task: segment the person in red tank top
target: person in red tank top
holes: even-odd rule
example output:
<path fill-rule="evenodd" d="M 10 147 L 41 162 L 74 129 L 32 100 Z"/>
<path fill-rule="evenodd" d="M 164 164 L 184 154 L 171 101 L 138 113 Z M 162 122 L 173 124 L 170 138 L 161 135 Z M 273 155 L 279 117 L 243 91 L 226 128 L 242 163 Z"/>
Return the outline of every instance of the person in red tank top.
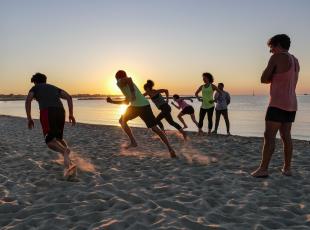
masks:
<path fill-rule="evenodd" d="M 262 152 L 262 159 L 259 167 L 255 171 L 250 174 L 254 177 L 268 177 L 268 166 L 275 148 L 275 140 L 277 132 L 279 131 L 283 143 L 284 151 L 284 163 L 281 170 L 283 175 L 287 176 L 291 176 L 291 163 L 293 148 L 291 136 L 291 131 L 292 123 L 294 122 L 297 109 L 297 99 L 295 91 L 297 82 L 298 81 L 299 65 L 298 60 L 292 55 L 288 51 L 290 47 L 290 38 L 285 34 L 279 34 L 272 37 L 268 42 L 268 46 L 270 47 L 270 52 L 274 54 L 271 56 L 267 66 L 261 77 L 261 83 L 270 84 L 270 100 L 265 119 L 264 145 Z"/>

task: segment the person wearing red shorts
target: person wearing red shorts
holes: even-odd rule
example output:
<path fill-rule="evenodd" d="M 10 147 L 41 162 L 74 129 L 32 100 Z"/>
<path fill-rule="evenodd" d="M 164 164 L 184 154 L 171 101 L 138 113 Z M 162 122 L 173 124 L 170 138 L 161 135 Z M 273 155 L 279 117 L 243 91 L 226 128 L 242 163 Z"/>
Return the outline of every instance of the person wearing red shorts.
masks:
<path fill-rule="evenodd" d="M 31 129 L 35 126 L 31 115 L 31 103 L 33 99 L 37 100 L 39 105 L 40 113 L 40 120 L 43 132 L 47 146 L 51 149 L 62 154 L 64 157 L 64 166 L 65 164 L 64 176 L 68 176 L 72 174 L 76 169 L 76 165 L 72 164 L 69 157 L 70 150 L 66 142 L 63 137 L 63 133 L 65 121 L 65 111 L 62 103 L 60 98 L 67 100 L 68 105 L 69 109 L 69 122 L 71 122 L 74 126 L 76 122 L 73 113 L 73 106 L 72 97 L 65 91 L 55 86 L 46 83 L 47 77 L 44 74 L 38 73 L 32 76 L 31 81 L 34 85 L 30 90 L 26 99 L 25 107 L 27 115 L 28 123 L 28 128 Z"/>

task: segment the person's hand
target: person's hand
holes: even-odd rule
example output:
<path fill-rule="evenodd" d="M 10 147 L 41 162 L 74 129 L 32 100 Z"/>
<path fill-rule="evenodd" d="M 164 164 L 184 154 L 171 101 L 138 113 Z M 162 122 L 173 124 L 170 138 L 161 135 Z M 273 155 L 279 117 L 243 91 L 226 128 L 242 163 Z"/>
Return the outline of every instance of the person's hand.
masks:
<path fill-rule="evenodd" d="M 112 103 L 112 101 L 111 97 L 107 97 L 106 101 L 109 103 Z"/>
<path fill-rule="evenodd" d="M 73 127 L 76 123 L 75 117 L 73 115 L 69 115 L 69 122 L 73 124 L 72 125 Z"/>
<path fill-rule="evenodd" d="M 33 127 L 34 129 L 34 122 L 31 118 L 29 119 L 28 120 L 28 129 L 30 129 L 30 131 Z"/>

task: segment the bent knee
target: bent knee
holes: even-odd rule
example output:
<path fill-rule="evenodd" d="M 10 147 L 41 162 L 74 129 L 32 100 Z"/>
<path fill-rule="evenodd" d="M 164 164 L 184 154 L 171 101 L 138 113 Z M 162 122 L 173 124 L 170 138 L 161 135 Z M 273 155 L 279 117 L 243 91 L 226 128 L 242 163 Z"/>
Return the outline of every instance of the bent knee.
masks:
<path fill-rule="evenodd" d="M 119 120 L 120 125 L 122 126 L 128 122 L 126 121 L 122 116 Z"/>

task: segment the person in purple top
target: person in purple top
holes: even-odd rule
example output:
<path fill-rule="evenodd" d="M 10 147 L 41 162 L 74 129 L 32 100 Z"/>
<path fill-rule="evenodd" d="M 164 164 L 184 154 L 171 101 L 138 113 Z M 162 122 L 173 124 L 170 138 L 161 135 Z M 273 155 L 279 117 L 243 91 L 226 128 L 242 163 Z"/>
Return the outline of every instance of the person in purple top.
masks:
<path fill-rule="evenodd" d="M 198 122 L 196 121 L 194 108 L 190 105 L 185 102 L 185 100 L 189 100 L 192 101 L 192 99 L 185 98 L 181 98 L 179 95 L 175 94 L 173 97 L 174 101 L 177 102 L 178 105 L 176 105 L 173 101 L 171 104 L 178 109 L 181 109 L 181 111 L 178 115 L 179 120 L 181 121 L 184 127 L 182 128 L 185 129 L 188 127 L 183 118 L 181 118 L 185 115 L 190 115 L 190 116 L 192 120 L 198 128 Z"/>

